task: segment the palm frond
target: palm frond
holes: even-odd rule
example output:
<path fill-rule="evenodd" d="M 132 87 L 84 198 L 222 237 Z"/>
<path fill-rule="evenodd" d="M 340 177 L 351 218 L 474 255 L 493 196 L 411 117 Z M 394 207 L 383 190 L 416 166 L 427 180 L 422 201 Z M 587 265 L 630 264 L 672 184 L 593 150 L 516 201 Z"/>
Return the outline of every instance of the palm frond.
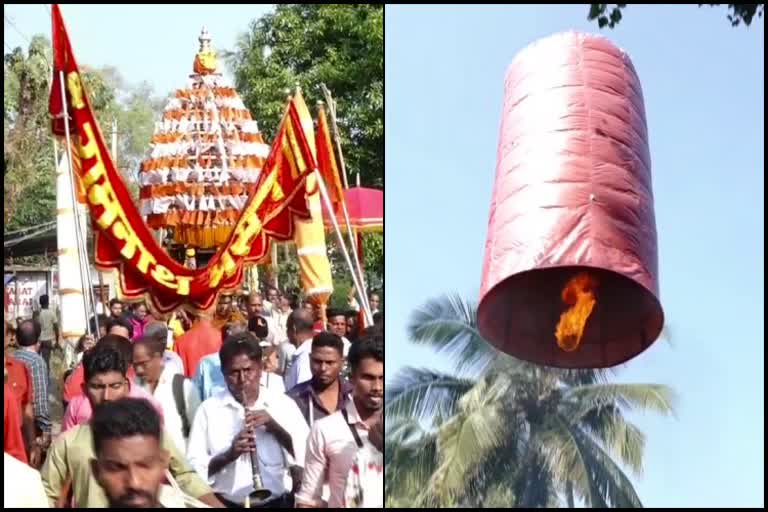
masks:
<path fill-rule="evenodd" d="M 388 418 L 385 427 L 385 434 L 389 440 L 390 438 L 402 444 L 411 444 L 418 441 L 424 437 L 427 433 L 422 424 L 417 418 L 402 416 L 393 416 L 392 418 Z"/>
<path fill-rule="evenodd" d="M 618 407 L 610 406 L 605 406 L 592 409 L 580 419 L 578 424 L 598 441 L 610 454 L 632 470 L 636 476 L 641 476 L 643 469 L 643 456 L 645 444 L 645 436 L 637 426 L 626 420 Z"/>
<path fill-rule="evenodd" d="M 571 488 L 575 495 L 582 499 L 588 499 L 591 492 L 590 482 L 584 462 L 571 434 L 559 421 L 558 416 L 549 417 L 538 433 L 537 438 L 541 452 L 544 456 L 555 481 L 559 484 L 561 492 L 566 492 L 567 484 L 571 483 Z"/>
<path fill-rule="evenodd" d="M 589 483 L 589 503 L 594 508 L 604 508 L 610 505 L 617 508 L 641 508 L 642 504 L 631 482 L 621 469 L 599 445 L 576 426 L 572 424 L 564 418 L 560 418 L 560 425 L 569 432 L 583 462 Z"/>
<path fill-rule="evenodd" d="M 676 404 L 678 400 L 677 396 L 673 389 L 668 386 L 659 384 L 611 384 L 605 383 L 576 386 L 565 390 L 563 394 L 563 401 L 572 402 L 572 408 L 569 412 L 572 418 L 580 418 L 593 409 L 601 406 L 616 405 L 625 410 L 637 410 L 654 412 L 664 415 L 675 415 Z"/>
<path fill-rule="evenodd" d="M 429 481 L 437 466 L 437 441 L 435 433 L 427 433 L 412 419 L 402 419 L 397 421 L 387 433 L 385 456 L 385 486 L 388 496 L 408 497 L 412 500 L 416 500 Z"/>
<path fill-rule="evenodd" d="M 539 443 L 534 441 L 529 446 L 518 472 L 515 476 L 512 491 L 516 499 L 514 506 L 518 508 L 547 508 L 557 506 L 557 492 L 556 485 L 544 454 L 540 450 Z"/>
<path fill-rule="evenodd" d="M 407 367 L 400 370 L 387 387 L 385 393 L 385 405 L 388 418 L 397 416 L 414 417 L 427 420 L 439 415 L 445 417 L 453 415 L 456 409 L 459 398 L 474 386 L 475 380 L 459 378 L 452 375 L 422 368 Z"/>
<path fill-rule="evenodd" d="M 407 327 L 409 337 L 414 343 L 431 346 L 439 353 L 447 354 L 454 365 L 456 371 L 462 374 L 475 375 L 482 370 L 499 355 L 498 351 L 484 339 L 477 328 L 477 308 L 475 303 L 467 301 L 457 295 L 446 295 L 430 300 L 413 313 Z"/>
<path fill-rule="evenodd" d="M 559 380 L 564 384 L 570 386 L 574 386 L 585 385 L 608 382 L 610 378 L 614 377 L 618 371 L 616 367 L 604 369 L 552 369 L 552 372 L 556 374 Z"/>
<path fill-rule="evenodd" d="M 469 476 L 474 472 L 477 466 L 487 459 L 490 453 L 504 444 L 509 434 L 509 422 L 504 413 L 503 402 L 499 399 L 502 388 L 491 383 L 481 381 L 463 397 L 456 415 L 440 428 L 438 436 L 438 446 L 441 463 L 431 484 L 440 492 L 450 496 L 460 497 L 466 494 L 466 487 Z"/>

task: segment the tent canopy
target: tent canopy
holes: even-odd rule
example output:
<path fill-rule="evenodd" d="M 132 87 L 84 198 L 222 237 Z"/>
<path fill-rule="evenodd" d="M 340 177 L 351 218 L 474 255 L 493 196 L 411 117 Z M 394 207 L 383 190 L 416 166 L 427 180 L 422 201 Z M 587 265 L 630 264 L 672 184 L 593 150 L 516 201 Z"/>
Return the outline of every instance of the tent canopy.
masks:
<path fill-rule="evenodd" d="M 381 190 L 361 187 L 355 187 L 344 190 L 345 200 L 351 224 L 354 230 L 364 232 L 383 231 L 383 193 Z M 327 209 L 323 203 L 323 215 L 326 228 L 331 229 L 333 228 Z M 336 214 L 338 225 L 344 229 L 345 223 L 343 211 Z"/>

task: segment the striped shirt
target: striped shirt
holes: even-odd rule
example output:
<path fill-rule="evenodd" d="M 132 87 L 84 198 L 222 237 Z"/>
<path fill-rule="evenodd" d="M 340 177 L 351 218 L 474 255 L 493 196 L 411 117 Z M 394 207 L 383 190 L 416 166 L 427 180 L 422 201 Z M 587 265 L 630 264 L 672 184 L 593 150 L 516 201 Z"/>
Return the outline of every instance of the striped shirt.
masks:
<path fill-rule="evenodd" d="M 19 349 L 14 352 L 13 356 L 24 363 L 30 371 L 32 379 L 34 395 L 33 400 L 33 405 L 35 420 L 38 427 L 43 433 L 51 433 L 51 422 L 49 410 L 48 391 L 48 370 L 45 362 L 41 356 L 37 353 L 26 349 Z"/>

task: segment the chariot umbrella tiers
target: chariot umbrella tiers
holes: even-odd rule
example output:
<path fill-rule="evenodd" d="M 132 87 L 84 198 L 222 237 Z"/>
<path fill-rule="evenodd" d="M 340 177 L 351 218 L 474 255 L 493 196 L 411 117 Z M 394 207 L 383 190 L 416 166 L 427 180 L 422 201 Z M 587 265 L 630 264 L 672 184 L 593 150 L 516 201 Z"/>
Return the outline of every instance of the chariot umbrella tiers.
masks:
<path fill-rule="evenodd" d="M 535 363 L 566 368 L 594 368 L 615 366 L 640 354 L 657 339 L 665 322 L 658 291 L 657 240 L 654 216 L 648 136 L 640 81 L 627 54 L 603 37 L 570 32 L 554 35 L 534 43 L 516 55 L 506 74 L 495 183 L 492 196 L 477 318 L 482 335 L 503 352 Z"/>

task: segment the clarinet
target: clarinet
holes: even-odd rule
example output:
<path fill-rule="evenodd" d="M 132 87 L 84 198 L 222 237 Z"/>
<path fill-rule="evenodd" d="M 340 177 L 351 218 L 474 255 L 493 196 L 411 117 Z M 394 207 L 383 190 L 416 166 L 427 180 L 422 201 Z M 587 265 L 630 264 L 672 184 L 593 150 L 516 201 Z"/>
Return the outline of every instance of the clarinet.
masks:
<path fill-rule="evenodd" d="M 254 448 L 255 450 L 249 453 L 251 465 L 254 491 L 246 498 L 246 508 L 250 508 L 251 505 L 258 506 L 274 498 L 273 493 L 268 489 L 264 487 L 262 477 L 261 478 L 258 456 L 258 449 L 256 444 Z M 253 434 L 255 443 L 256 436 L 254 428 Z"/>

